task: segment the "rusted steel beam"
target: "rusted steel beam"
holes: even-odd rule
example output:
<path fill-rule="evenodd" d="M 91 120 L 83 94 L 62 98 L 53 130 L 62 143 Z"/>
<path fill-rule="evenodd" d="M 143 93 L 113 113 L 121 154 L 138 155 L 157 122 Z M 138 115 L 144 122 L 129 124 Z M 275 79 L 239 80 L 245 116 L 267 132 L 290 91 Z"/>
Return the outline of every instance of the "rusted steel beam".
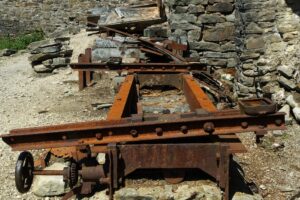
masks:
<path fill-rule="evenodd" d="M 199 63 L 127 63 L 129 64 L 123 63 L 119 64 L 109 63 L 91 63 L 87 64 L 77 63 L 72 63 L 70 65 L 72 69 L 82 71 L 93 71 L 106 70 L 110 70 L 121 71 L 119 70 L 134 72 L 142 72 L 146 73 L 153 72 L 160 72 L 164 73 L 171 72 L 188 72 L 196 70 L 199 71 L 206 71 L 208 67 L 204 65 Z"/>
<path fill-rule="evenodd" d="M 116 96 L 113 104 L 108 114 L 107 119 L 108 120 L 118 120 L 125 117 L 130 117 L 131 114 L 136 114 L 138 109 L 137 108 L 138 97 L 137 92 L 134 75 L 128 75 L 125 79 L 120 88 L 119 92 Z"/>
<path fill-rule="evenodd" d="M 86 87 L 92 84 L 93 76 L 93 72 L 91 71 L 79 71 L 78 76 L 79 74 L 79 90 L 83 90 Z M 85 50 L 85 54 L 80 54 L 78 58 L 78 63 L 83 64 L 83 65 L 91 63 L 92 52 L 93 51 L 89 48 Z"/>
<path fill-rule="evenodd" d="M 189 103 L 191 111 L 195 111 L 197 109 L 201 108 L 209 112 L 215 112 L 218 110 L 209 98 L 201 88 L 197 82 L 195 81 L 191 75 L 183 75 L 183 90 L 186 97 L 188 103 Z"/>
<path fill-rule="evenodd" d="M 239 111 L 219 111 L 214 113 L 210 113 L 206 115 L 196 115 L 191 113 L 189 118 L 187 113 L 184 117 L 175 114 L 165 115 L 162 120 L 136 122 L 130 118 L 126 118 L 114 121 L 100 121 L 80 123 L 34 128 L 13 130 L 8 134 L 0 137 L 15 150 L 20 150 L 39 149 L 73 146 L 92 145 L 125 142 L 155 141 L 176 138 L 184 138 L 204 136 L 215 135 L 223 135 L 244 132 L 256 132 L 260 130 L 280 130 L 285 129 L 284 120 L 284 113 L 279 113 L 260 116 L 251 116 L 239 113 Z"/>

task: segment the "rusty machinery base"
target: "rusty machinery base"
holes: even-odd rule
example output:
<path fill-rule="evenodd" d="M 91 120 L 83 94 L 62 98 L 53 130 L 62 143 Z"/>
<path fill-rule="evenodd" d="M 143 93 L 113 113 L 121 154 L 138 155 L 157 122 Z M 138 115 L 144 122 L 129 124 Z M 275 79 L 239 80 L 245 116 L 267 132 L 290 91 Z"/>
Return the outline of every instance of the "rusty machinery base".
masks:
<path fill-rule="evenodd" d="M 9 134 L 1 136 L 4 142 L 11 146 L 13 150 L 22 151 L 17 162 L 15 177 L 17 189 L 23 193 L 29 191 L 34 175 L 55 175 L 62 176 L 72 189 L 62 199 L 67 199 L 75 194 L 90 194 L 97 184 L 108 186 L 110 199 L 113 199 L 113 194 L 115 190 L 123 186 L 125 178 L 136 170 L 151 169 L 157 169 L 162 171 L 166 180 L 172 183 L 178 183 L 184 179 L 184 172 L 191 169 L 199 169 L 212 177 L 224 192 L 224 199 L 229 200 L 229 163 L 233 154 L 246 152 L 245 148 L 235 134 L 243 132 L 254 132 L 258 138 L 265 134 L 269 130 L 280 130 L 285 129 L 284 120 L 284 113 L 277 113 L 275 104 L 265 99 L 256 99 L 240 101 L 240 110 L 231 109 L 219 111 L 202 89 L 199 83 L 189 72 L 198 66 L 190 64 L 159 63 L 151 64 L 107 66 L 103 64 L 91 63 L 91 51 L 87 50 L 85 55 L 79 56 L 79 63 L 71 65 L 73 69 L 79 70 L 80 89 L 82 89 L 92 81 L 92 71 L 106 69 L 127 70 L 129 73 L 121 84 L 113 105 L 108 114 L 107 120 L 12 130 Z M 139 98 L 139 89 L 148 84 L 153 85 L 170 85 L 183 91 L 191 111 L 187 113 L 177 114 L 144 114 Z M 43 170 L 51 153 L 55 155 L 67 158 L 70 162 L 70 166 L 61 171 Z M 32 155 L 26 151 L 34 149 L 49 149 L 49 153 L 38 162 L 34 162 Z M 106 153 L 106 163 L 100 163 L 96 160 L 99 153 Z"/>

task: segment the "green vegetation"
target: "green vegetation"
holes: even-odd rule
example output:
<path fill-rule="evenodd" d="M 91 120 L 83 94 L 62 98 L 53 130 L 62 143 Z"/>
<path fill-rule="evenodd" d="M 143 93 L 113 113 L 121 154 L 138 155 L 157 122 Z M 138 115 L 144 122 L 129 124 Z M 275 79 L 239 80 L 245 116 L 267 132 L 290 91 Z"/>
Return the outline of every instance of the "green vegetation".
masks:
<path fill-rule="evenodd" d="M 12 49 L 17 50 L 26 49 L 26 48 L 29 44 L 33 42 L 42 40 L 44 39 L 44 35 L 43 32 L 37 31 L 34 32 L 29 34 L 25 34 L 14 37 L 8 36 L 4 37 L 0 37 L 0 50 L 3 49 Z"/>

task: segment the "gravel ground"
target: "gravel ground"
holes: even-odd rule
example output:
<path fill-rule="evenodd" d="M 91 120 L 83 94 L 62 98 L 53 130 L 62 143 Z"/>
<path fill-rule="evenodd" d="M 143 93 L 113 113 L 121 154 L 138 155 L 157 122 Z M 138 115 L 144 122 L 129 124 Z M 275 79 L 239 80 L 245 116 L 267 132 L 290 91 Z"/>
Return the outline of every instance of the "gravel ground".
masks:
<path fill-rule="evenodd" d="M 0 58 L 0 134 L 8 133 L 10 129 L 83 121 L 104 119 L 106 115 L 107 110 L 98 110 L 92 105 L 98 105 L 102 103 L 112 103 L 113 99 L 113 90 L 110 82 L 111 74 L 102 74 L 103 79 L 96 84 L 95 87 L 89 88 L 81 92 L 78 91 L 77 80 L 77 74 L 68 68 L 64 68 L 57 71 L 56 74 L 46 75 L 39 75 L 35 74 L 27 60 L 28 54 L 24 53 L 8 58 Z M 254 142 L 253 134 L 241 134 L 240 136 L 249 151 L 247 154 L 237 155 L 235 158 L 240 164 L 244 170 L 247 181 L 253 181 L 259 188 L 260 193 L 266 200 L 282 200 L 289 199 L 294 200 L 299 199 L 300 185 L 300 130 L 299 125 L 291 126 L 279 136 L 270 135 L 265 137 L 262 144 L 256 145 Z M 42 199 L 36 197 L 31 193 L 20 195 L 16 190 L 14 184 L 14 172 L 15 162 L 19 152 L 12 152 L 9 147 L 0 140 L 0 180 L 2 183 L 0 186 L 0 199 Z"/>
<path fill-rule="evenodd" d="M 76 122 L 88 120 L 95 120 L 104 119 L 106 115 L 106 110 L 98 110 L 91 106 L 103 103 L 111 103 L 113 100 L 113 94 L 110 93 L 112 85 L 106 81 L 100 81 L 101 89 L 98 87 L 93 87 L 81 92 L 78 91 L 76 72 L 72 72 L 69 68 L 60 69 L 57 74 L 49 75 L 39 75 L 35 74 L 27 60 L 29 54 L 18 55 L 10 58 L 0 58 L 0 134 L 8 133 L 10 129 L 38 126 Z M 21 196 L 16 190 L 14 184 L 14 168 L 16 160 L 18 156 L 18 152 L 12 152 L 8 146 L 4 144 L 1 139 L 0 144 L 0 182 L 5 183 L 0 185 L 1 194 L 0 199 L 35 199 L 30 193 Z M 109 79 L 108 74 L 102 75 L 107 77 L 105 80 Z"/>

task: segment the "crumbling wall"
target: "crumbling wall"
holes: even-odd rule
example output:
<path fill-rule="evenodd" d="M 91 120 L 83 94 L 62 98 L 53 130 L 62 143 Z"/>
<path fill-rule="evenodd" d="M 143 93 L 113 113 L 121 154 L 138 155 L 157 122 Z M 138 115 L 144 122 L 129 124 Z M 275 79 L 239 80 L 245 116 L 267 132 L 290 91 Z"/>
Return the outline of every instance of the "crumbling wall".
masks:
<path fill-rule="evenodd" d="M 69 31 L 72 33 L 76 33 L 80 28 L 85 27 L 86 24 L 87 10 L 98 6 L 121 3 L 124 0 L 113 0 L 109 1 L 101 0 L 25 0 L 0 0 L 0 35 L 15 34 L 24 33 L 36 30 L 43 30 L 48 35 L 58 33 L 62 31 Z"/>

